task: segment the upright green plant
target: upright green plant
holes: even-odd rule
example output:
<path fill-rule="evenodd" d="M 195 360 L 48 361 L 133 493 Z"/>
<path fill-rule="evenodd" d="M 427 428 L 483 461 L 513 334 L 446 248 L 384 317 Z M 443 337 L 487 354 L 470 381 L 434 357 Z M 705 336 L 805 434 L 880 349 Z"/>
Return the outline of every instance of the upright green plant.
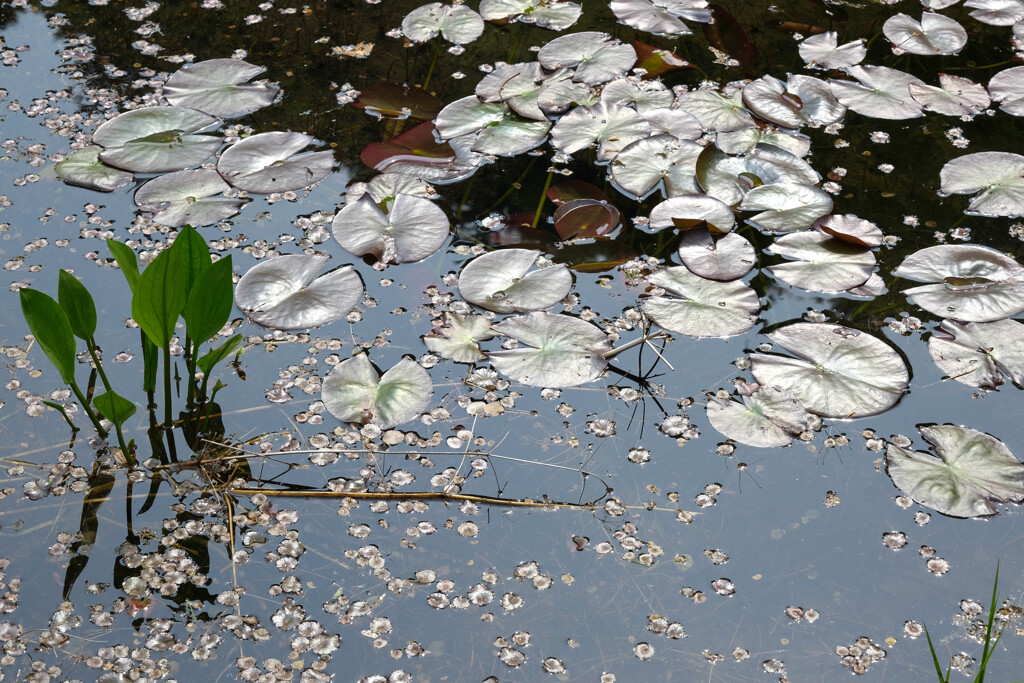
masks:
<path fill-rule="evenodd" d="M 974 679 L 974 683 L 984 683 L 986 675 L 987 665 L 1002 635 L 1002 630 L 998 632 L 993 640 L 994 620 L 996 611 L 999 574 L 999 566 L 997 562 L 997 569 L 994 582 L 982 653 L 977 674 Z M 949 683 L 950 677 L 951 664 L 943 671 L 926 625 L 925 627 L 926 636 L 938 679 L 942 683 Z"/>

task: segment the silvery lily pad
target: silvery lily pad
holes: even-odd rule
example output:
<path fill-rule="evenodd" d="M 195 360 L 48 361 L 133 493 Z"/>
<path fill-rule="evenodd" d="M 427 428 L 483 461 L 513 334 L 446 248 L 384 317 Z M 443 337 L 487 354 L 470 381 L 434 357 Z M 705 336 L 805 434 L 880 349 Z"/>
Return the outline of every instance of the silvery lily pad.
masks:
<path fill-rule="evenodd" d="M 754 290 L 738 281 L 720 282 L 706 279 L 692 273 L 684 265 L 662 269 L 650 275 L 648 279 L 651 283 L 677 296 L 655 296 L 648 299 L 642 305 L 643 310 L 656 324 L 667 330 L 696 337 L 727 337 L 743 333 L 753 327 L 760 309 L 760 303 Z"/>
<path fill-rule="evenodd" d="M 828 70 L 843 68 L 858 64 L 863 60 L 867 53 L 863 40 L 857 40 L 839 46 L 837 33 L 833 31 L 829 31 L 804 39 L 798 46 L 799 53 L 808 68 Z"/>
<path fill-rule="evenodd" d="M 482 34 L 484 27 L 483 19 L 477 12 L 461 4 L 442 5 L 439 1 L 416 8 L 406 16 L 402 23 L 402 33 L 411 40 L 421 43 L 431 40 L 439 34 L 447 41 L 458 44 L 473 42 Z"/>
<path fill-rule="evenodd" d="M 618 188 L 626 194 L 639 199 L 663 185 L 665 197 L 700 193 L 696 178 L 696 159 L 704 148 L 695 142 L 663 134 L 634 141 L 617 154 L 610 164 L 611 178 Z"/>
<path fill-rule="evenodd" d="M 190 107 L 218 117 L 227 118 L 248 114 L 271 104 L 280 90 L 277 86 L 266 84 L 251 84 L 245 83 L 266 70 L 238 59 L 213 59 L 184 66 L 170 76 L 163 89 L 163 94 L 172 105 Z"/>
<path fill-rule="evenodd" d="M 488 353 L 492 367 L 512 380 L 531 386 L 554 387 L 568 387 L 583 384 L 599 377 L 609 363 L 604 355 L 611 351 L 611 344 L 606 334 L 593 324 L 568 315 L 536 312 L 510 318 L 492 326 L 494 331 L 517 340 L 521 344 L 518 348 Z"/>
<path fill-rule="evenodd" d="M 967 215 L 1018 217 L 1024 214 L 1024 156 L 1008 152 L 980 152 L 959 157 L 946 163 L 940 172 L 941 185 L 939 195 L 979 193 L 972 200 L 966 211 Z"/>
<path fill-rule="evenodd" d="M 650 127 L 646 120 L 630 107 L 599 102 L 592 107 L 578 107 L 561 118 L 551 130 L 551 142 L 555 148 L 565 153 L 570 154 L 588 147 L 593 143 L 598 143 L 598 159 L 604 161 L 610 160 L 632 142 L 649 136 Z"/>
<path fill-rule="evenodd" d="M 135 194 L 135 203 L 143 209 L 154 213 L 153 220 L 159 224 L 174 227 L 189 225 L 196 227 L 211 225 L 238 212 L 245 205 L 245 200 L 222 195 L 231 188 L 216 171 L 209 169 L 196 169 L 179 171 L 159 176 L 147 182 Z"/>
<path fill-rule="evenodd" d="M 858 297 L 873 298 L 886 294 L 889 291 L 883 279 L 876 273 L 873 273 L 864 284 L 848 289 L 847 294 Z"/>
<path fill-rule="evenodd" d="M 952 55 L 960 51 L 967 44 L 967 32 L 958 22 L 949 17 L 932 12 L 924 12 L 919 22 L 906 14 L 899 13 L 888 18 L 883 26 L 883 32 L 895 48 L 918 55 Z"/>
<path fill-rule="evenodd" d="M 737 208 L 742 211 L 762 211 L 746 221 L 762 230 L 772 232 L 788 232 L 806 229 L 819 218 L 829 213 L 833 207 L 832 199 L 826 192 L 814 186 L 800 183 L 774 183 L 753 188 L 745 196 Z"/>
<path fill-rule="evenodd" d="M 504 102 L 519 115 L 534 120 L 548 122 L 547 115 L 561 113 L 570 106 L 568 102 L 559 110 L 541 108 L 540 103 L 542 98 L 549 100 L 552 93 L 557 93 L 559 85 L 567 85 L 571 80 L 573 73 L 570 69 L 561 69 L 551 72 L 546 72 L 537 61 L 499 67 L 487 75 L 478 83 L 475 92 L 479 101 L 486 103 Z M 450 112 L 446 118 L 453 117 Z M 576 84 L 576 87 L 587 87 Z M 467 99 L 467 106 L 471 104 Z"/>
<path fill-rule="evenodd" d="M 920 426 L 921 435 L 933 446 L 936 456 L 920 451 L 909 451 L 892 444 L 888 446 L 886 454 L 887 471 L 895 486 L 919 503 L 950 516 L 963 518 L 993 515 L 999 512 L 993 502 L 1021 502 L 1024 498 L 1024 464 L 1019 461 L 1004 443 L 992 436 L 976 430 L 952 425 Z"/>
<path fill-rule="evenodd" d="M 329 256 L 295 254 L 276 257 L 262 262 L 250 269 L 239 281 L 235 288 L 235 303 L 250 319 L 264 326 L 282 330 L 298 330 L 321 326 L 347 315 L 362 299 L 363 287 L 358 274 L 348 265 L 316 277 L 318 273 L 329 260 Z"/>
<path fill-rule="evenodd" d="M 545 140 L 552 124 L 548 121 L 537 121 L 523 118 L 509 112 L 499 121 L 480 130 L 471 136 L 472 143 L 471 150 L 476 153 L 488 155 L 514 156 L 535 148 Z"/>
<path fill-rule="evenodd" d="M 809 291 L 838 292 L 862 285 L 868 280 L 876 263 L 874 255 L 869 249 L 837 239 L 816 231 L 806 231 L 783 235 L 770 247 L 773 253 L 796 260 L 769 267 L 770 271 L 783 282 Z"/>
<path fill-rule="evenodd" d="M 728 232 L 735 226 L 735 216 L 729 206 L 717 199 L 704 195 L 686 195 L 669 199 L 653 207 L 649 219 L 649 228 L 656 230 L 667 228 L 677 228 L 686 229 L 694 227 L 701 223 L 706 223 L 712 229 L 719 232 Z"/>
<path fill-rule="evenodd" d="M 883 240 L 883 234 L 876 224 L 851 214 L 844 215 L 830 215 L 824 216 L 815 222 L 813 227 L 835 238 L 861 247 L 872 248 L 880 246 Z"/>
<path fill-rule="evenodd" d="M 712 426 L 726 437 L 743 444 L 759 447 L 778 447 L 790 445 L 793 437 L 808 429 L 809 415 L 801 402 L 788 392 L 776 386 L 763 387 L 757 384 L 739 383 L 737 387 L 742 403 L 729 399 L 721 399 L 714 395 L 708 395 L 706 410 L 708 419 Z"/>
<path fill-rule="evenodd" d="M 754 246 L 744 237 L 734 232 L 727 233 L 714 240 L 708 230 L 703 228 L 695 228 L 685 231 L 681 239 L 678 253 L 684 265 L 695 274 L 704 278 L 721 281 L 737 280 L 745 275 L 752 268 L 756 261 Z"/>
<path fill-rule="evenodd" d="M 552 40 L 541 48 L 537 55 L 538 61 L 547 69 L 556 69 L 564 67 L 576 67 L 574 80 L 578 82 L 593 85 L 606 82 L 624 73 L 633 66 L 636 60 L 636 50 L 630 45 L 624 44 L 605 33 L 589 31 L 565 35 Z"/>
<path fill-rule="evenodd" d="M 674 102 L 674 94 L 659 80 L 641 81 L 625 78 L 618 78 L 608 83 L 601 89 L 600 100 L 611 104 L 633 106 L 640 115 L 646 115 L 648 112 L 667 108 Z"/>
<path fill-rule="evenodd" d="M 440 195 L 430 184 L 419 177 L 403 173 L 385 172 L 374 176 L 370 181 L 363 183 L 352 183 L 346 188 L 345 195 L 346 203 L 350 203 L 360 198 L 363 194 L 367 194 L 378 204 L 391 200 L 401 194 L 411 195 L 435 200 Z"/>
<path fill-rule="evenodd" d="M 68 184 L 106 192 L 111 192 L 130 183 L 134 180 L 134 176 L 131 172 L 110 166 L 100 161 L 99 154 L 102 148 L 98 146 L 88 146 L 74 152 L 64 160 L 56 164 L 54 168 L 58 178 Z"/>
<path fill-rule="evenodd" d="M 433 392 L 433 386 L 429 374 L 413 360 L 405 358 L 380 376 L 364 353 L 338 363 L 323 381 L 322 398 L 327 410 L 341 421 L 362 424 L 373 424 L 383 429 L 388 429 L 414 419 L 428 406 Z"/>
<path fill-rule="evenodd" d="M 429 334 L 423 336 L 423 341 L 430 351 L 450 360 L 463 363 L 473 363 L 483 360 L 486 356 L 481 350 L 478 342 L 492 338 L 496 335 L 491 330 L 491 323 L 482 315 L 461 316 L 453 313 L 445 313 L 446 326 L 433 328 Z"/>
<path fill-rule="evenodd" d="M 292 132 L 275 131 L 254 135 L 237 142 L 222 153 L 217 165 L 217 171 L 234 187 L 249 192 L 266 194 L 300 189 L 320 181 L 332 171 L 334 164 L 333 151 L 298 153 L 314 141 L 313 136 Z"/>
<path fill-rule="evenodd" d="M 695 22 L 710 23 L 713 15 L 704 0 L 612 0 L 609 6 L 619 21 L 639 30 L 661 35 L 690 35 L 692 32 L 682 19 L 688 19 Z"/>
<path fill-rule="evenodd" d="M 896 403 L 909 386 L 909 372 L 902 358 L 888 345 L 874 336 L 838 325 L 807 323 L 793 323 L 767 335 L 772 342 L 789 350 L 798 357 L 794 358 L 773 354 L 751 353 L 751 372 L 760 384 L 766 386 L 775 385 L 792 393 L 812 412 L 824 417 L 839 418 L 858 418 L 883 412 Z"/>
<path fill-rule="evenodd" d="M 446 142 L 455 154 L 455 159 L 443 164 L 425 164 L 419 159 L 390 161 L 386 167 L 388 173 L 412 175 L 435 184 L 451 184 L 465 179 L 473 175 L 480 167 L 489 162 L 487 156 L 471 150 L 475 138 L 474 134 L 470 134 L 450 139 Z"/>
<path fill-rule="evenodd" d="M 921 106 L 912 98 L 908 86 L 912 84 L 924 85 L 922 81 L 907 73 L 886 67 L 878 66 L 854 66 L 846 69 L 847 73 L 858 81 L 830 79 L 830 87 L 837 100 L 850 109 L 865 116 L 882 119 L 899 120 L 922 116 Z"/>
<path fill-rule="evenodd" d="M 216 152 L 223 140 L 217 136 L 191 134 L 221 123 L 219 119 L 194 109 L 183 107 L 168 106 L 143 108 L 125 112 L 99 126 L 93 134 L 94 143 L 104 148 L 98 155 L 103 162 L 119 168 L 142 173 L 158 173 L 179 170 L 200 164 Z"/>
<path fill-rule="evenodd" d="M 1024 311 L 1024 269 L 1012 259 L 993 249 L 974 245 L 939 245 L 920 250 L 908 256 L 895 272 L 898 277 L 916 281 L 934 283 L 905 290 L 908 299 L 925 310 L 945 318 L 952 318 L 968 322 L 988 322 L 1012 316 Z"/>
<path fill-rule="evenodd" d="M 989 82 L 988 91 L 992 99 L 1000 103 L 1002 110 L 1016 116 L 1024 116 L 1024 65 L 1003 70 L 996 74 Z"/>
<path fill-rule="evenodd" d="M 846 110 L 833 96 L 826 82 L 809 76 L 790 74 L 786 82 L 768 75 L 748 83 L 743 90 L 743 101 L 750 110 L 762 118 L 783 127 L 794 128 L 827 125 L 842 120 Z"/>
<path fill-rule="evenodd" d="M 1004 374 L 1017 385 L 1024 387 L 1024 325 L 1014 320 L 1004 319 L 986 323 L 970 323 L 962 324 L 952 320 L 944 320 L 937 331 L 929 339 L 929 351 L 937 366 L 951 378 L 969 386 L 995 389 L 1004 382 Z"/>
<path fill-rule="evenodd" d="M 741 155 L 749 153 L 762 143 L 778 147 L 801 158 L 806 157 L 810 150 L 810 138 L 803 134 L 784 131 L 769 126 L 764 128 L 757 127 L 725 132 L 719 132 L 716 137 L 715 146 L 724 153 L 731 155 Z"/>
<path fill-rule="evenodd" d="M 480 13 L 485 20 L 498 22 L 515 20 L 525 23 L 531 23 L 543 28 L 560 31 L 572 26 L 578 19 L 583 11 L 578 3 L 559 0 L 480 0 Z"/>
<path fill-rule="evenodd" d="M 940 87 L 915 83 L 910 83 L 908 87 L 912 97 L 926 110 L 949 116 L 966 116 L 978 114 L 988 108 L 991 102 L 988 91 L 981 85 L 963 77 L 939 73 Z"/>
<path fill-rule="evenodd" d="M 450 139 L 476 132 L 486 127 L 499 122 L 504 118 L 508 111 L 508 107 L 502 102 L 482 102 L 477 96 L 468 96 L 451 102 L 443 108 L 435 120 L 437 135 L 442 139 Z"/>
<path fill-rule="evenodd" d="M 668 134 L 682 140 L 696 140 L 702 136 L 704 131 L 698 119 L 691 114 L 680 109 L 661 108 L 645 111 L 641 114 L 650 125 L 651 135 Z"/>
<path fill-rule="evenodd" d="M 963 6 L 975 9 L 969 13 L 971 17 L 985 24 L 1001 26 L 1010 26 L 1024 20 L 1024 3 L 1020 0 L 967 0 Z"/>
<path fill-rule="evenodd" d="M 710 90 L 700 90 L 685 92 L 679 96 L 678 101 L 680 108 L 695 116 L 704 129 L 722 132 L 733 131 L 755 127 L 754 121 L 742 100 L 742 90 L 737 88 L 726 95 Z"/>
<path fill-rule="evenodd" d="M 696 168 L 698 181 L 705 192 L 729 205 L 734 205 L 741 201 L 748 191 L 759 185 L 781 183 L 793 183 L 814 185 L 821 179 L 808 163 L 795 155 L 780 148 L 762 143 L 747 155 L 736 157 L 729 156 L 714 147 L 706 147 L 698 159 Z"/>
<path fill-rule="evenodd" d="M 527 249 L 502 249 L 476 257 L 465 266 L 459 278 L 459 292 L 467 301 L 499 313 L 510 313 L 543 310 L 561 301 L 569 292 L 572 286 L 572 276 L 566 265 L 553 265 L 533 270 L 540 252 Z"/>
<path fill-rule="evenodd" d="M 356 255 L 372 254 L 383 264 L 417 261 L 427 258 L 440 249 L 448 239 L 450 226 L 448 219 L 443 210 L 426 198 L 402 194 L 395 197 L 386 214 L 367 194 L 342 208 L 333 219 L 332 226 L 335 238 L 343 248 Z"/>

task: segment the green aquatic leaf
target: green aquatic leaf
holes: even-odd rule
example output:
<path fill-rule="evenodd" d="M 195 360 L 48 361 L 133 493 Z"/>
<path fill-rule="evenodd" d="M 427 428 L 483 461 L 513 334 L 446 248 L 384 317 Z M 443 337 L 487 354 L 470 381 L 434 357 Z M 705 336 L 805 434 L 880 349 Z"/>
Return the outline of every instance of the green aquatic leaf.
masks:
<path fill-rule="evenodd" d="M 341 421 L 360 424 L 373 424 L 383 429 L 391 428 L 413 419 L 428 406 L 433 393 L 433 386 L 429 374 L 413 360 L 405 358 L 380 376 L 364 353 L 341 362 L 332 369 L 323 382 L 322 397 L 328 411 Z"/>
<path fill-rule="evenodd" d="M 188 300 L 183 312 L 187 333 L 194 343 L 198 345 L 212 338 L 226 323 L 230 316 L 233 300 L 232 265 L 231 254 L 208 266 L 198 274 L 191 289 Z"/>
<path fill-rule="evenodd" d="M 920 426 L 921 435 L 932 445 L 936 455 L 918 451 L 910 451 L 889 443 L 886 455 L 886 469 L 895 486 L 919 503 L 950 516 L 963 518 L 993 515 L 999 512 L 993 502 L 1024 502 L 1024 466 L 1003 442 L 992 436 L 976 430 L 952 425 Z"/>
<path fill-rule="evenodd" d="M 229 338 L 224 342 L 199 358 L 196 363 L 200 370 L 208 377 L 216 365 L 228 357 L 242 341 L 242 334 L 236 334 Z"/>
<path fill-rule="evenodd" d="M 140 275 L 137 256 L 133 249 L 125 244 L 111 238 L 106 240 L 107 246 L 126 279 L 133 294 L 136 291 Z"/>
<path fill-rule="evenodd" d="M 58 273 L 58 301 L 67 316 L 68 321 L 75 336 L 85 341 L 89 341 L 95 333 L 97 322 L 97 315 L 94 300 L 86 287 L 74 276 L 62 268 Z"/>
<path fill-rule="evenodd" d="M 74 379 L 76 344 L 72 328 L 64 311 L 58 303 L 50 296 L 29 288 L 24 288 L 19 291 L 22 313 L 31 333 L 59 373 L 64 383 L 71 384 Z"/>
<path fill-rule="evenodd" d="M 212 260 L 207 243 L 195 229 L 190 226 L 185 226 L 177 235 L 170 249 L 177 251 L 180 257 L 180 263 L 185 272 L 186 290 L 186 295 L 190 295 L 194 285 L 201 273 L 211 266 Z"/>
<path fill-rule="evenodd" d="M 132 299 L 132 317 L 149 338 L 160 348 L 166 348 L 174 335 L 176 323 L 187 302 L 188 292 L 188 267 L 182 260 L 181 251 L 173 248 L 166 248 L 143 270 Z"/>
<path fill-rule="evenodd" d="M 120 427 L 135 414 L 137 409 L 136 405 L 127 399 L 111 391 L 98 395 L 93 399 L 93 403 L 103 416 L 119 427 Z"/>

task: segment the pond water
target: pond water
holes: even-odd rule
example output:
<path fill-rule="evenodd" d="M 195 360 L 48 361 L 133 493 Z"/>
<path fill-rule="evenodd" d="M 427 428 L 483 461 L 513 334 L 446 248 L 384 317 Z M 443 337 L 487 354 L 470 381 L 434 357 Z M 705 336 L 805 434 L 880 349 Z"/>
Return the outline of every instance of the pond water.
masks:
<path fill-rule="evenodd" d="M 840 44 L 865 39 L 865 63 L 903 70 L 933 85 L 941 72 L 983 83 L 1015 64 L 1011 1 L 999 26 L 982 22 L 960 3 L 940 11 L 964 26 L 968 42 L 957 55 L 894 54 L 881 26 L 898 11 L 919 19 L 919 3 L 722 3 L 711 26 L 687 20 L 694 35 L 655 35 L 620 23 L 607 3 L 588 0 L 579 21 L 559 32 L 520 22 L 486 24 L 480 37 L 457 49 L 437 37 L 420 45 L 395 31 L 419 2 L 79 2 L 20 2 L 0 4 L 3 67 L 0 244 L 7 285 L 0 315 L 7 376 L 0 402 L 4 474 L 0 490 L 0 666 L 12 680 L 220 680 L 483 681 L 834 680 L 853 671 L 881 681 L 930 680 L 935 670 L 920 626 L 927 623 L 940 661 L 974 676 L 998 565 L 1001 639 L 987 667 L 988 681 L 1018 678 L 1024 656 L 1022 523 L 1018 506 L 997 503 L 995 517 L 960 520 L 913 501 L 887 476 L 886 444 L 928 451 L 918 426 L 956 424 L 994 436 L 1016 454 L 1024 454 L 1024 399 L 1010 380 L 994 391 L 955 381 L 932 360 L 927 343 L 943 318 L 909 302 L 894 271 L 911 253 L 940 244 L 980 244 L 1021 260 L 1023 230 L 1012 208 L 995 217 L 964 216 L 970 197 L 937 195 L 944 165 L 969 153 L 1022 150 L 1021 120 L 1004 111 L 890 120 L 848 111 L 840 126 L 806 128 L 808 155 L 839 215 L 854 214 L 877 225 L 887 239 L 872 252 L 887 292 L 871 296 L 812 293 L 767 270 L 785 259 L 766 252 L 776 238 L 738 220 L 735 231 L 755 246 L 758 266 L 743 278 L 760 303 L 756 323 L 723 340 L 671 332 L 617 354 L 597 380 L 544 390 L 429 353 L 421 339 L 445 313 L 485 310 L 460 303 L 458 275 L 470 260 L 496 246 L 541 244 L 573 269 L 572 290 L 547 310 L 590 321 L 621 346 L 644 334 L 652 271 L 681 263 L 676 247 L 692 216 L 663 231 L 639 223 L 664 201 L 660 189 L 638 201 L 617 190 L 592 146 L 560 159 L 548 141 L 529 153 L 491 158 L 470 177 L 433 186 L 451 233 L 429 258 L 382 268 L 343 249 L 329 234 L 334 213 L 355 204 L 353 184 L 378 175 L 359 158 L 364 149 L 432 118 L 440 107 L 472 94 L 490 65 L 532 61 L 557 36 L 590 30 L 672 51 L 690 66 L 660 76 L 667 87 L 682 90 L 797 72 L 840 80 L 843 72 L 806 70 L 798 40 L 836 30 Z M 316 329 L 269 331 L 234 309 L 222 337 L 241 333 L 243 352 L 212 372 L 224 384 L 206 441 L 162 430 L 164 391 L 148 411 L 139 334 L 130 323 L 133 296 L 103 240 L 127 241 L 146 263 L 178 234 L 135 206 L 133 194 L 153 172 L 107 193 L 62 183 L 53 167 L 115 113 L 155 104 L 163 83 L 185 63 L 232 56 L 259 66 L 283 91 L 272 105 L 223 124 L 235 137 L 274 131 L 306 132 L 339 163 L 312 188 L 252 196 L 239 214 L 198 228 L 215 255 L 230 256 L 237 277 L 281 254 L 320 253 L 354 268 L 366 290 L 352 313 Z M 751 381 L 749 354 L 785 351 L 766 336 L 799 322 L 849 326 L 841 337 L 885 340 L 862 361 L 868 368 L 907 364 L 911 380 L 883 406 L 801 424 L 788 447 L 747 446 L 718 433 L 707 417 L 708 393 L 734 394 L 734 380 Z M 127 467 L 113 437 L 101 441 L 27 328 L 17 293 L 27 286 L 56 296 L 60 268 L 70 270 L 93 293 L 100 323 L 95 335 L 112 382 L 139 410 L 123 424 L 141 466 Z M 320 386 L 331 369 L 362 351 L 383 372 L 408 356 L 427 369 L 434 392 L 412 420 L 380 428 L 342 423 L 323 408 Z M 609 235 L 562 244 L 550 218 L 567 179 L 588 183 L 621 211 L 624 225 Z M 993 283 L 962 272 L 949 288 L 982 291 Z M 413 117 L 372 116 L 363 107 L 410 108 Z M 817 251 L 826 285 L 843 265 Z M 78 434 L 44 400 L 68 405 Z M 818 348 L 805 335 L 788 352 L 814 355 Z M 1005 181 L 1010 202 L 1024 203 L 1012 178 Z M 176 409 L 183 407 L 186 382 L 176 382 Z M 82 357 L 76 371 L 83 388 L 90 368 Z M 531 130 L 523 124 L 506 138 L 521 141 Z"/>

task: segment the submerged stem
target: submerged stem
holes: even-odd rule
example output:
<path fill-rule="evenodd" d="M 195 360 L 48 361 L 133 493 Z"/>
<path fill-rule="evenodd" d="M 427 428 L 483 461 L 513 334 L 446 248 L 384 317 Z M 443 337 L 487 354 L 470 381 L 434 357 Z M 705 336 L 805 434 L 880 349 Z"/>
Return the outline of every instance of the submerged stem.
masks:
<path fill-rule="evenodd" d="M 439 56 L 441 45 L 441 40 L 438 36 L 435 40 L 435 47 L 429 70 L 422 86 L 423 90 L 426 92 Z"/>
<path fill-rule="evenodd" d="M 550 168 L 548 172 L 544 186 L 532 221 L 531 228 L 536 228 L 540 218 L 544 204 L 546 200 L 547 196 L 546 194 L 550 186 L 553 175 L 554 169 Z"/>
<path fill-rule="evenodd" d="M 101 437 L 106 438 L 109 434 L 102 426 L 97 416 L 90 406 L 89 402 L 82 392 L 75 381 L 73 379 L 70 384 L 71 388 L 81 404 L 85 412 Z"/>

